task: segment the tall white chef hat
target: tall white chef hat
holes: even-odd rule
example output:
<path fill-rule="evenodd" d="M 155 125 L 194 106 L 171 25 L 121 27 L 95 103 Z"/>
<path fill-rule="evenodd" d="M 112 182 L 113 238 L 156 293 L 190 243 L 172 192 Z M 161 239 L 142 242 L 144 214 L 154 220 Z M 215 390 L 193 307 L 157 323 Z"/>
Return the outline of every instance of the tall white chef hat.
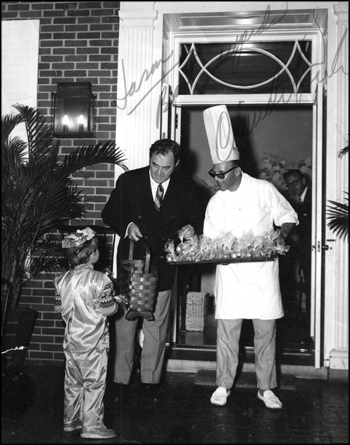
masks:
<path fill-rule="evenodd" d="M 220 163 L 237 160 L 240 159 L 238 148 L 236 146 L 230 119 L 226 105 L 219 105 L 204 110 L 203 115 L 205 127 L 210 149 L 213 165 Z"/>

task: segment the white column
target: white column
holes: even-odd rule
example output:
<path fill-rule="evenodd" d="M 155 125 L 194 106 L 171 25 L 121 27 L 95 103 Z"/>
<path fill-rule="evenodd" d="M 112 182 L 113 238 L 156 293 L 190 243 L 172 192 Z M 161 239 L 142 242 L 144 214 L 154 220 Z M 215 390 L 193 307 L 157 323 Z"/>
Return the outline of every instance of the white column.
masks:
<path fill-rule="evenodd" d="M 118 68 L 117 108 L 116 123 L 116 143 L 125 152 L 129 169 L 141 167 L 148 164 L 150 145 L 156 140 L 160 138 L 160 131 L 156 121 L 157 117 L 157 107 L 161 89 L 162 62 L 161 57 L 161 42 L 155 42 L 155 24 L 157 20 L 157 11 L 153 10 L 154 2 L 121 2 L 121 8 L 119 12 L 120 22 Z"/>
<path fill-rule="evenodd" d="M 335 262 L 338 266 L 335 271 L 336 277 L 334 321 L 334 349 L 330 351 L 330 368 L 337 369 L 348 369 L 349 330 L 349 306 L 348 302 L 349 294 L 349 240 L 340 239 L 336 236 L 335 249 Z M 338 87 L 337 88 L 337 122 L 338 126 L 337 137 L 337 153 L 343 148 L 348 145 L 348 125 L 349 107 L 348 96 L 349 92 L 348 83 L 348 4 L 344 2 L 343 4 L 335 6 L 335 12 L 338 18 L 337 28 L 338 36 L 339 59 L 336 66 L 340 68 L 337 74 Z M 344 202 L 345 191 L 349 191 L 348 181 L 349 177 L 348 165 L 349 159 L 349 153 L 344 156 L 337 159 L 336 173 L 337 183 L 337 202 Z"/>

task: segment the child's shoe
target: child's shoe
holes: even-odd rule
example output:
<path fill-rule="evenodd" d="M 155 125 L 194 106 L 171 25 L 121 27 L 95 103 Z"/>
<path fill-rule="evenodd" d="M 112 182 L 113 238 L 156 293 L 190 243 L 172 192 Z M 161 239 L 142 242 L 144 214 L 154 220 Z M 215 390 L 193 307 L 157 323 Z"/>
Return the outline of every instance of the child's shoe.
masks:
<path fill-rule="evenodd" d="M 81 438 L 92 439 L 107 439 L 112 438 L 116 436 L 116 432 L 112 429 L 108 429 L 105 425 L 102 425 L 102 426 L 94 428 L 83 428 L 83 430 L 81 434 L 80 435 Z"/>

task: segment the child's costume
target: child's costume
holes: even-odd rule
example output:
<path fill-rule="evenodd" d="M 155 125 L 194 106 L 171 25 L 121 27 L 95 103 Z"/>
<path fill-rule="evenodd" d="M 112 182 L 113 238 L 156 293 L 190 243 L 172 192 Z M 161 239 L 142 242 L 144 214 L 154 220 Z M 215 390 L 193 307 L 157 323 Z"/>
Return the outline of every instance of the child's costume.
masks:
<path fill-rule="evenodd" d="M 64 431 L 72 431 L 83 428 L 85 432 L 91 429 L 104 427 L 103 421 L 104 413 L 103 397 L 105 392 L 109 341 L 108 321 L 107 316 L 117 312 L 118 306 L 114 298 L 113 283 L 104 273 L 94 270 L 93 264 L 81 264 L 70 270 L 54 280 L 56 291 L 55 311 L 61 311 L 62 317 L 66 325 L 63 346 L 66 360 L 64 414 Z"/>

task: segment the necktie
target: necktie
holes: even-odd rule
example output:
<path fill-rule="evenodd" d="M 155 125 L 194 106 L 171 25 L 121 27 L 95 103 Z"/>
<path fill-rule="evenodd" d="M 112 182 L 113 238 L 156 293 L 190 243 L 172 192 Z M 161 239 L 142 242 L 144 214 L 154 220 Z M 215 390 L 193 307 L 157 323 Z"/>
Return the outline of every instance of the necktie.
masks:
<path fill-rule="evenodd" d="M 160 209 L 161 203 L 163 196 L 164 190 L 162 184 L 159 184 L 157 188 L 157 190 L 155 198 L 155 207 L 158 212 Z"/>

